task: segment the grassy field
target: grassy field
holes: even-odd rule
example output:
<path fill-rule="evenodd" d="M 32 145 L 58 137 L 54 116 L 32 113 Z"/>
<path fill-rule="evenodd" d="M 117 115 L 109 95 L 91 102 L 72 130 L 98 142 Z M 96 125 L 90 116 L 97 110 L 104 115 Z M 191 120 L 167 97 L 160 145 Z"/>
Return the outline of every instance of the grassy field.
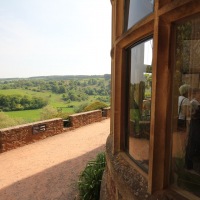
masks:
<path fill-rule="evenodd" d="M 19 118 L 23 119 L 27 122 L 31 122 L 40 120 L 40 115 L 41 109 L 35 109 L 37 110 L 32 110 L 16 111 L 6 112 L 6 114 L 10 117 L 15 118 Z"/>
<path fill-rule="evenodd" d="M 26 121 L 26 122 L 30 122 L 39 121 L 40 119 L 40 114 L 42 109 L 38 109 L 34 110 L 30 110 L 18 111 L 5 112 L 9 117 L 14 118 L 20 118 Z M 74 112 L 73 108 L 62 108 L 62 112 L 65 113 L 72 113 Z"/>
<path fill-rule="evenodd" d="M 9 95 L 25 95 L 33 97 L 42 97 L 48 99 L 48 104 L 56 108 L 62 107 L 62 112 L 70 113 L 74 113 L 73 108 L 66 108 L 69 107 L 69 104 L 68 104 L 61 99 L 62 95 L 52 93 L 47 91 L 45 92 L 35 92 L 30 90 L 20 89 L 9 89 L 7 90 L 0 90 L 0 94 Z M 41 109 L 35 109 L 37 110 L 32 110 L 14 111 L 6 112 L 6 113 L 9 117 L 16 118 L 20 118 L 26 121 L 27 122 L 31 122 L 40 120 L 40 115 Z M 77 106 L 77 103 L 73 103 L 76 104 Z"/>
<path fill-rule="evenodd" d="M 55 108 L 59 109 L 59 107 L 62 111 L 62 113 L 75 113 L 74 108 L 78 107 L 81 104 L 94 102 L 97 96 L 89 96 L 89 98 L 87 101 L 81 102 L 76 102 L 76 101 L 68 103 L 62 100 L 62 95 L 60 94 L 55 94 L 48 91 L 44 92 L 35 92 L 30 90 L 20 89 L 10 89 L 6 90 L 0 90 L 0 94 L 9 95 L 25 95 L 33 97 L 40 97 L 47 98 L 48 100 L 48 105 L 50 105 Z M 5 112 L 9 117 L 14 118 L 20 118 L 24 120 L 26 122 L 32 122 L 40 120 L 40 113 L 42 109 L 37 109 L 35 110 L 31 110 L 15 111 Z"/>

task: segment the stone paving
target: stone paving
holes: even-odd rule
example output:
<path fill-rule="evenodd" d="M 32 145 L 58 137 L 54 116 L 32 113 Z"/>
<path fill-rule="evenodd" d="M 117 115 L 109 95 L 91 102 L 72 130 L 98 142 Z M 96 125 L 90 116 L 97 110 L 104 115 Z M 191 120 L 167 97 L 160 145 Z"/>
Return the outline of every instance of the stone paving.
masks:
<path fill-rule="evenodd" d="M 88 161 L 95 158 L 98 153 L 105 150 L 105 143 L 110 131 L 110 119 L 107 119 L 100 122 L 95 123 L 76 129 L 72 131 L 53 136 L 37 142 L 0 154 L 0 200 L 71 200 L 76 199 L 78 192 L 76 184 L 80 173 L 85 167 Z"/>

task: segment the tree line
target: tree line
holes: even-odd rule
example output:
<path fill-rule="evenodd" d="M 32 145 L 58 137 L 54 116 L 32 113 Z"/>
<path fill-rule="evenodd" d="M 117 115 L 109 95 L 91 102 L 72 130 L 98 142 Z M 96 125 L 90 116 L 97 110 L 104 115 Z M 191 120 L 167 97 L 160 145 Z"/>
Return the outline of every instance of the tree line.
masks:
<path fill-rule="evenodd" d="M 56 94 L 62 94 L 62 99 L 65 101 L 83 101 L 87 100 L 89 95 L 93 95 L 104 96 L 103 100 L 109 101 L 110 92 L 111 84 L 109 77 L 109 76 L 104 75 L 106 76 L 103 78 L 92 78 L 88 79 L 64 80 L 39 80 L 23 79 L 12 81 L 4 81 L 0 82 L 0 89 L 4 90 L 11 89 L 24 89 L 33 91 L 38 92 L 49 91 Z"/>
<path fill-rule="evenodd" d="M 1 93 L 0 98 L 0 110 L 3 111 L 16 111 L 23 110 L 38 109 L 43 107 L 47 105 L 48 103 L 48 101 L 47 100 L 40 97 L 30 97 L 26 95 L 2 95 Z"/>

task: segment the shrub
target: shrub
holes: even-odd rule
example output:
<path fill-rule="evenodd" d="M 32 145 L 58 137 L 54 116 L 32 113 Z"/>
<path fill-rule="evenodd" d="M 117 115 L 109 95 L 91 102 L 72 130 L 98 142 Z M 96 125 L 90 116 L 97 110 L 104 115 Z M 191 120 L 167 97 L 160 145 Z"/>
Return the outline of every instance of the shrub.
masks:
<path fill-rule="evenodd" d="M 40 118 L 41 120 L 45 120 L 55 118 L 61 118 L 65 120 L 68 119 L 70 114 L 71 114 L 73 113 L 68 113 L 62 112 L 62 110 L 57 109 L 51 106 L 51 105 L 47 105 L 49 106 L 45 106 L 41 111 L 40 114 Z"/>
<path fill-rule="evenodd" d="M 78 183 L 79 195 L 81 199 L 82 200 L 98 200 L 100 196 L 100 190 L 102 177 L 106 162 L 105 157 L 105 153 L 103 152 L 98 154 L 95 160 L 89 161 L 86 167 L 80 175 Z"/>
<path fill-rule="evenodd" d="M 45 120 L 57 117 L 58 113 L 57 109 L 49 105 L 46 106 L 42 109 L 40 114 L 41 120 Z"/>
<path fill-rule="evenodd" d="M 73 114 L 71 113 L 58 112 L 58 113 L 55 117 L 61 118 L 65 120 L 69 119 L 69 115 Z"/>
<path fill-rule="evenodd" d="M 88 103 L 83 103 L 78 106 L 74 108 L 74 112 L 77 113 L 83 112 L 84 110 L 88 105 Z"/>
<path fill-rule="evenodd" d="M 102 102 L 97 101 L 95 102 L 94 102 L 86 107 L 85 106 L 84 111 L 90 111 L 94 110 L 101 109 L 108 107 L 108 105 L 107 104 Z"/>
<path fill-rule="evenodd" d="M 13 119 L 7 115 L 3 112 L 0 112 L 0 129 L 4 128 L 8 128 L 9 127 L 14 126 L 25 123 L 25 122 L 24 120 L 20 118 L 16 119 Z"/>

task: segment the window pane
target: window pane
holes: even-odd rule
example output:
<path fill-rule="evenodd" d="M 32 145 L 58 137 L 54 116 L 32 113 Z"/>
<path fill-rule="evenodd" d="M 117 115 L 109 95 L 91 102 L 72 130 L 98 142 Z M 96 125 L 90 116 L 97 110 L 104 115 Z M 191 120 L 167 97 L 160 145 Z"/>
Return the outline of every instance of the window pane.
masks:
<path fill-rule="evenodd" d="M 154 0 L 127 0 L 126 3 L 126 9 L 125 14 L 129 14 L 125 17 L 127 21 L 128 19 L 128 23 L 125 24 L 127 24 L 125 29 L 127 30 L 133 26 L 135 24 L 148 15 L 153 12 Z"/>
<path fill-rule="evenodd" d="M 172 181 L 174 185 L 190 192 L 200 197 L 200 16 L 192 19 L 185 20 L 175 25 L 176 32 L 175 53 L 175 65 L 173 95 L 173 132 L 172 166 Z"/>
<path fill-rule="evenodd" d="M 129 95 L 129 106 L 128 111 L 129 109 L 128 130 L 128 151 L 132 158 L 141 166 L 145 169 L 148 170 L 149 154 L 149 147 L 150 127 L 151 105 L 151 93 L 152 71 L 152 46 L 154 40 L 150 39 L 135 46 L 129 50 L 130 58 L 130 72 Z"/>

